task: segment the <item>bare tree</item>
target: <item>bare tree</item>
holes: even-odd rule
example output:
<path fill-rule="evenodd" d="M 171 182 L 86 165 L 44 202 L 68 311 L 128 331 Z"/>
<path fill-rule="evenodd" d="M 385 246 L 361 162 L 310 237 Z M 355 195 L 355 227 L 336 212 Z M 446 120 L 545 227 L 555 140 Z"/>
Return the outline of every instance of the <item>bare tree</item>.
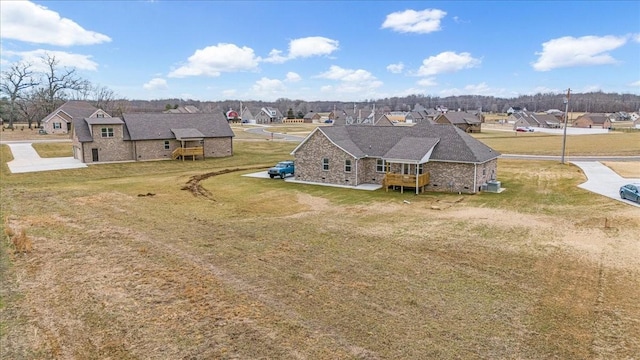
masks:
<path fill-rule="evenodd" d="M 13 65 L 6 71 L 2 72 L 0 84 L 0 92 L 7 94 L 9 98 L 10 113 L 9 114 L 9 127 L 13 129 L 13 125 L 15 118 L 15 110 L 16 102 L 21 96 L 24 90 L 37 86 L 38 82 L 33 79 L 34 72 L 31 69 L 31 64 L 24 62 L 20 62 Z"/>
<path fill-rule="evenodd" d="M 40 127 L 41 120 L 47 115 L 44 104 L 44 90 L 41 88 L 33 88 L 19 99 L 16 104 L 21 113 L 22 118 L 27 121 L 29 128 L 32 128 L 33 122 L 35 121 L 37 125 L 36 127 Z"/>
<path fill-rule="evenodd" d="M 59 66 L 59 61 L 53 56 L 47 54 L 41 57 L 47 68 L 44 74 L 46 81 L 44 91 L 45 99 L 45 107 L 46 113 L 50 113 L 55 110 L 65 98 L 67 96 L 66 91 L 77 91 L 81 93 L 86 90 L 89 84 L 88 81 L 81 78 L 76 74 L 76 69 L 65 68 L 61 69 Z"/>

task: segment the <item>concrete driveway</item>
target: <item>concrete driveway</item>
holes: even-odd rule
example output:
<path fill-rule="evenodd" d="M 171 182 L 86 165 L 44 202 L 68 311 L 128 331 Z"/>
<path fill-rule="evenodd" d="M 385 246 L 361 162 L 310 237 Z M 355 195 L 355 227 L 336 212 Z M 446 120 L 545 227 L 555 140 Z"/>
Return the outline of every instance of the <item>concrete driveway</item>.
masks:
<path fill-rule="evenodd" d="M 620 199 L 619 189 L 622 185 L 635 182 L 640 182 L 640 179 L 627 178 L 623 178 L 608 167 L 597 161 L 573 161 L 572 163 L 581 168 L 588 180 L 584 183 L 579 185 L 579 187 L 592 192 L 620 201 L 633 206 L 640 207 L 640 204 L 627 200 Z"/>
<path fill-rule="evenodd" d="M 87 165 L 72 157 L 48 158 L 41 158 L 32 146 L 32 143 L 5 143 L 10 147 L 14 160 L 7 163 L 8 166 L 11 173 L 21 173 L 45 171 L 59 170 L 81 168 L 87 167 Z"/>

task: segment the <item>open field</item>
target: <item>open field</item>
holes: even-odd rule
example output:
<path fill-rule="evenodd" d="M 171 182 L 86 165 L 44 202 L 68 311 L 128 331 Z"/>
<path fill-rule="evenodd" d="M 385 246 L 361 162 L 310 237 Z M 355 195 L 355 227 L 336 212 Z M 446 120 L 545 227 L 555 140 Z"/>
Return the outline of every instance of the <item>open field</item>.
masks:
<path fill-rule="evenodd" d="M 585 179 L 576 167 L 555 162 L 499 160 L 499 177 L 506 191 L 468 196 L 429 193 L 420 195 L 339 189 L 239 176 L 284 159 L 296 144 L 268 141 L 237 141 L 233 158 L 188 162 L 168 161 L 96 165 L 85 169 L 26 174 L 10 174 L 5 162 L 12 158 L 6 146 L 1 146 L 2 227 L 17 232 L 24 228 L 33 245 L 32 253 L 15 253 L 7 241 L 0 242 L 0 353 L 2 359 L 98 358 L 129 359 L 256 359 L 415 359 L 436 358 L 607 359 L 634 358 L 640 351 L 640 283 L 639 210 L 575 187 Z M 201 186 L 196 197 L 187 183 Z M 507 146 L 498 136 L 490 139 Z"/>

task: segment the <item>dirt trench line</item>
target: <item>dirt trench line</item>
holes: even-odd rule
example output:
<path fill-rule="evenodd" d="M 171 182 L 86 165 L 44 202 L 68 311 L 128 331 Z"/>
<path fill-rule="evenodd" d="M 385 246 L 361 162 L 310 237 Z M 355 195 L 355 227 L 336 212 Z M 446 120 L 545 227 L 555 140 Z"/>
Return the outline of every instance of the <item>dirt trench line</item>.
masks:
<path fill-rule="evenodd" d="M 191 176 L 188 182 L 180 189 L 189 191 L 196 197 L 203 197 L 211 201 L 216 201 L 213 197 L 212 193 L 201 185 L 200 182 L 214 176 L 216 176 L 236 172 L 248 170 L 257 170 L 266 168 L 266 166 L 257 166 L 253 167 L 245 167 L 241 168 L 225 169 L 217 171 Z"/>

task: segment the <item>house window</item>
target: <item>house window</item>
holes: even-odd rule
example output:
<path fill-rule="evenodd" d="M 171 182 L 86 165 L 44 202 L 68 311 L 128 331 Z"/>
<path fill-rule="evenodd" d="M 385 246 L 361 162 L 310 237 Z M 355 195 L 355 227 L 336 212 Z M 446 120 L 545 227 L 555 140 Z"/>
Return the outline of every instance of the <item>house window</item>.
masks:
<path fill-rule="evenodd" d="M 329 160 L 328 158 L 324 158 L 323 157 L 322 162 L 323 171 L 328 171 L 329 169 Z"/>
<path fill-rule="evenodd" d="M 403 164 L 403 174 L 411 174 L 411 168 L 410 164 Z"/>
<path fill-rule="evenodd" d="M 103 118 L 105 117 L 104 114 L 105 113 L 97 113 L 96 116 L 98 118 Z"/>
<path fill-rule="evenodd" d="M 379 172 L 389 172 L 390 167 L 390 163 L 386 163 L 386 161 L 382 159 L 377 159 L 376 166 L 376 171 Z"/>
<path fill-rule="evenodd" d="M 166 150 L 170 150 L 170 142 L 167 140 L 165 140 L 164 143 L 164 149 Z"/>
<path fill-rule="evenodd" d="M 54 122 L 53 124 L 53 128 L 56 129 L 61 129 L 61 123 L 59 122 Z"/>
<path fill-rule="evenodd" d="M 114 137 L 114 129 L 112 128 L 101 128 L 101 135 L 103 138 L 110 137 Z"/>
<path fill-rule="evenodd" d="M 424 164 L 419 164 L 418 167 L 418 174 L 421 175 L 424 173 Z"/>
<path fill-rule="evenodd" d="M 345 162 L 345 169 L 344 171 L 348 173 L 352 171 L 352 163 L 351 159 L 346 159 Z"/>

